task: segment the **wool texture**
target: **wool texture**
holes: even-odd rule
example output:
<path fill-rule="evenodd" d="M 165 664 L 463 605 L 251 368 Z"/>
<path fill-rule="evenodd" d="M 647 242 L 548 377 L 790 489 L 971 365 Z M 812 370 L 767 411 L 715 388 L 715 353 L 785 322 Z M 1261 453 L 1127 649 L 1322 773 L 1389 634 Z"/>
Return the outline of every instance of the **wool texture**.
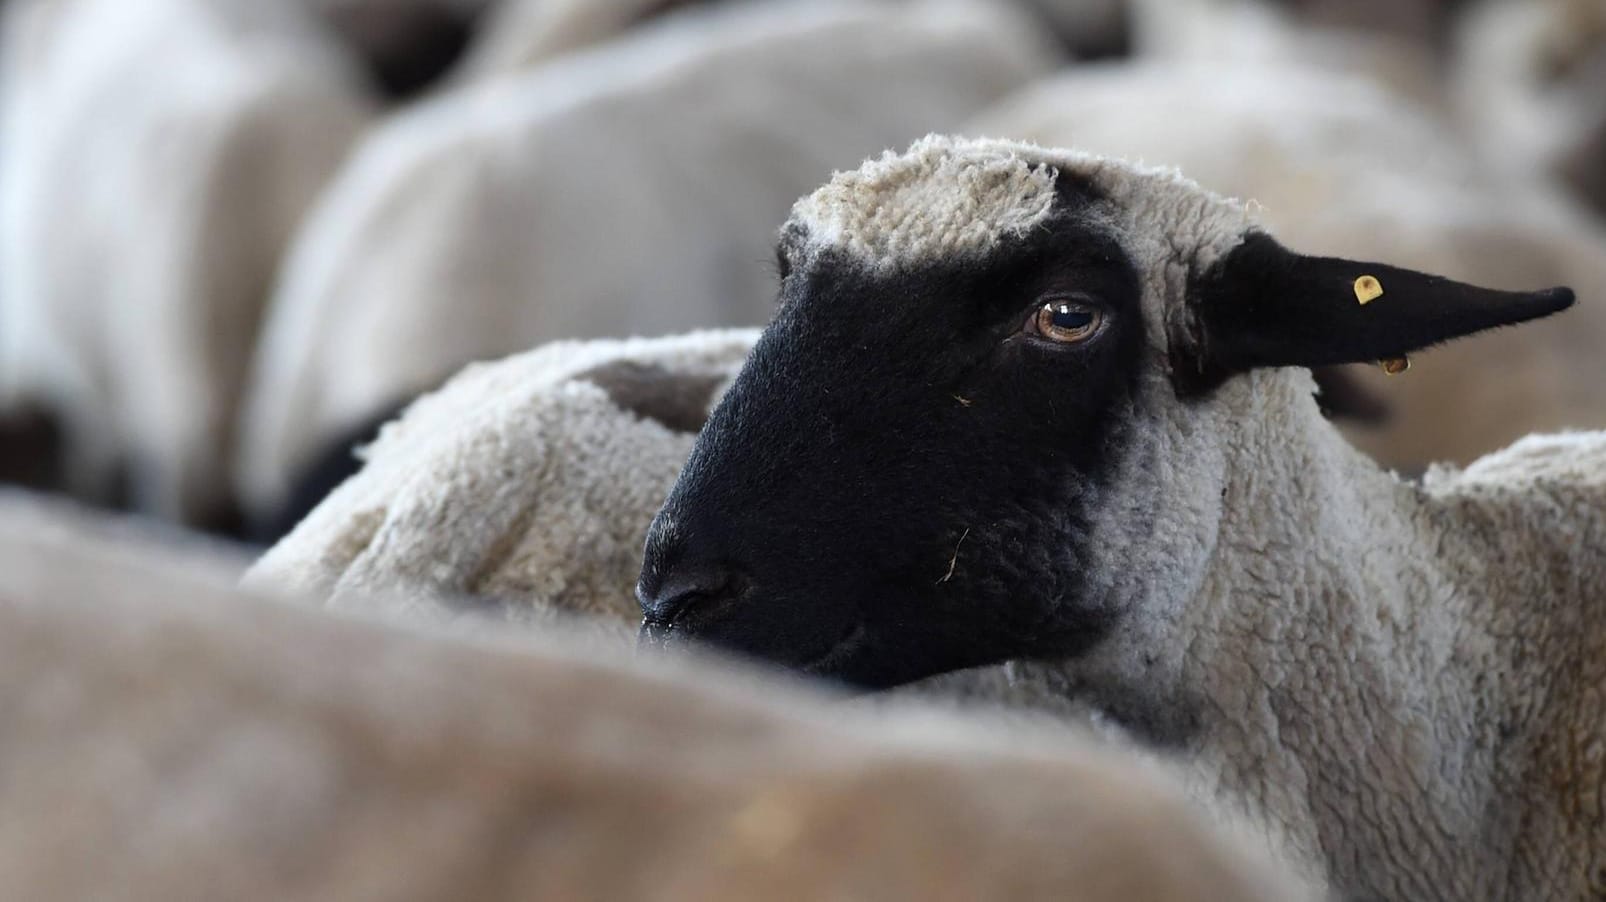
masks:
<path fill-rule="evenodd" d="M 1036 898 L 1096 901 L 1314 898 L 1243 838 L 1193 807 L 1167 771 L 1077 734 L 959 719 L 919 708 L 847 711 L 838 699 L 719 663 L 637 658 L 563 631 L 495 642 L 318 611 L 234 590 L 235 562 L 12 495 L 0 495 L 0 806 L 0 896 L 18 899 L 232 900 L 639 899 L 659 900 Z"/>
<path fill-rule="evenodd" d="M 560 614 L 591 615 L 622 634 L 633 632 L 640 615 L 632 593 L 646 529 L 688 454 L 696 430 L 747 353 L 755 334 L 737 329 L 665 339 L 558 343 L 498 362 L 472 366 L 441 389 L 418 400 L 364 452 L 365 466 L 254 566 L 246 584 L 315 596 L 336 608 L 360 607 L 375 598 L 435 616 L 459 599 L 460 611 L 499 613 L 514 621 L 544 621 Z"/>
<path fill-rule="evenodd" d="M 260 318 L 284 249 L 299 222 L 372 114 L 354 64 L 300 4 L 228 0 L 155 0 L 134 4 L 113 0 L 24 0 L 5 5 L 4 153 L 0 218 L 0 405 L 32 401 L 58 411 L 65 425 L 71 487 L 80 495 L 105 501 L 120 469 L 126 469 L 135 506 L 170 519 L 210 525 L 229 508 L 236 418 Z"/>
<path fill-rule="evenodd" d="M 832 166 L 908 142 L 933 127 L 953 128 L 989 103 L 1059 65 L 1060 56 L 1033 38 L 1028 21 L 1008 7 L 944 0 L 891 4 L 841 2 L 740 4 L 673 16 L 522 74 L 478 82 L 397 115 L 365 138 L 292 247 L 263 329 L 241 427 L 238 491 L 253 515 L 277 510 L 300 472 L 334 437 L 441 382 L 469 362 L 505 356 L 552 340 L 761 324 L 774 300 L 773 230 L 799 195 L 818 185 Z"/>

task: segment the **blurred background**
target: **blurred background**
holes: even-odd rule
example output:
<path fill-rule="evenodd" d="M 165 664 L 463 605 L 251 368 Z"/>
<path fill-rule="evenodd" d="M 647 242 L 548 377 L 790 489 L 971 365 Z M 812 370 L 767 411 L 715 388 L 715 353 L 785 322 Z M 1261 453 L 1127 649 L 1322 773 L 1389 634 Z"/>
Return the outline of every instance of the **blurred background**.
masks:
<path fill-rule="evenodd" d="M 1408 474 L 1437 459 L 1464 462 L 1528 432 L 1606 423 L 1606 0 L 278 0 L 0 0 L 0 480 L 250 543 L 271 543 L 357 464 L 351 452 L 408 402 L 467 364 L 555 340 L 764 323 L 773 305 L 773 239 L 792 202 L 838 170 L 937 130 L 1018 138 L 1173 166 L 1215 191 L 1243 199 L 1284 242 L 1306 252 L 1380 260 L 1503 288 L 1572 284 L 1583 302 L 1567 317 L 1429 352 L 1401 377 L 1365 367 L 1320 373 L 1324 403 L 1364 449 Z"/>

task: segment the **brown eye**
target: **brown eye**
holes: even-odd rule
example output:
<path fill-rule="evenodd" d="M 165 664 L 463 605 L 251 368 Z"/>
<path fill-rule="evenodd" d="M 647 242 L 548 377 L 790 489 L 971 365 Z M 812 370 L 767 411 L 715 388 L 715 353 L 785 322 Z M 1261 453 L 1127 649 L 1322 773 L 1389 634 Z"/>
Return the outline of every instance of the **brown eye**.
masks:
<path fill-rule="evenodd" d="M 1069 344 L 1083 342 L 1095 335 L 1101 329 L 1104 319 L 1104 312 L 1096 306 L 1071 300 L 1057 300 L 1044 304 L 1035 314 L 1031 322 L 1031 331 L 1039 336 L 1055 342 Z"/>

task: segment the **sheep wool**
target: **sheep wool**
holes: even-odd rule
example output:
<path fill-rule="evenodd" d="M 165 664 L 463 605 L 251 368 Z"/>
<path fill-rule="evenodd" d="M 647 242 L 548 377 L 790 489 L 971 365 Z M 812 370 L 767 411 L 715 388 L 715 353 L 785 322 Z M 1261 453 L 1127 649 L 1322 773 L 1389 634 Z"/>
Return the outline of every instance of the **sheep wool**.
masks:
<path fill-rule="evenodd" d="M 460 599 L 458 610 L 497 613 L 514 622 L 546 622 L 563 615 L 588 615 L 598 629 L 632 633 L 640 615 L 631 592 L 646 528 L 688 453 L 693 438 L 724 383 L 737 371 L 755 336 L 750 330 L 700 333 L 669 339 L 556 343 L 497 363 L 473 365 L 441 389 L 418 400 L 362 454 L 368 463 L 251 569 L 246 585 L 321 598 L 331 607 L 356 610 L 381 597 L 397 610 L 437 617 Z"/>
<path fill-rule="evenodd" d="M 518 75 L 481 81 L 399 114 L 365 139 L 292 248 L 258 346 L 242 428 L 237 489 L 251 514 L 273 511 L 329 442 L 386 409 L 430 389 L 471 361 L 505 356 L 550 340 L 759 324 L 769 313 L 774 295 L 773 230 L 799 195 L 816 186 L 834 165 L 906 143 L 935 127 L 949 128 L 1057 65 L 1061 57 L 1034 37 L 1029 20 L 1008 6 L 942 0 L 881 4 L 834 1 L 721 5 L 688 11 Z"/>
<path fill-rule="evenodd" d="M 216 526 L 228 515 L 236 414 L 258 325 L 284 246 L 372 113 L 354 64 L 300 4 L 243 0 L 20 0 L 5 5 L 4 153 L 0 210 L 0 403 L 34 402 L 56 409 L 64 421 L 72 487 L 80 495 L 106 500 L 121 469 L 129 473 L 134 506 L 171 519 Z"/>
<path fill-rule="evenodd" d="M 793 220 L 807 228 L 809 250 L 838 247 L 873 267 L 947 257 L 974 257 L 987 253 L 1003 236 L 1021 236 L 1050 214 L 1054 199 L 1054 173 L 1046 167 L 1033 167 L 1011 153 L 956 162 L 937 143 L 916 144 L 906 156 L 888 150 L 879 161 L 868 162 L 856 171 L 836 173 L 829 183 L 798 202 L 792 210 Z"/>
<path fill-rule="evenodd" d="M 969 722 L 920 709 L 847 712 L 836 698 L 714 663 L 634 657 L 565 632 L 493 644 L 273 603 L 231 588 L 232 563 L 106 529 L 101 522 L 0 495 L 0 783 L 0 895 L 7 899 L 234 900 L 461 900 L 580 899 L 740 902 L 751 900 L 1006 898 L 1091 902 L 1315 899 L 1242 835 L 1195 809 L 1169 772 L 1073 733 Z"/>

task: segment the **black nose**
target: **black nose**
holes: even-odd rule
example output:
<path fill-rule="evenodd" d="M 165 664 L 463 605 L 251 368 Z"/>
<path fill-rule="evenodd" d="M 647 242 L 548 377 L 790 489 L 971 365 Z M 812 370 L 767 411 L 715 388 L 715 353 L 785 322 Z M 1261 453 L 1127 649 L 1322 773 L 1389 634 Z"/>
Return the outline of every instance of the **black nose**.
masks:
<path fill-rule="evenodd" d="M 637 598 L 644 615 L 642 637 L 662 638 L 677 621 L 693 616 L 703 616 L 728 606 L 742 594 L 745 582 L 733 569 L 718 565 L 680 563 L 662 574 L 644 574 L 636 589 Z"/>

